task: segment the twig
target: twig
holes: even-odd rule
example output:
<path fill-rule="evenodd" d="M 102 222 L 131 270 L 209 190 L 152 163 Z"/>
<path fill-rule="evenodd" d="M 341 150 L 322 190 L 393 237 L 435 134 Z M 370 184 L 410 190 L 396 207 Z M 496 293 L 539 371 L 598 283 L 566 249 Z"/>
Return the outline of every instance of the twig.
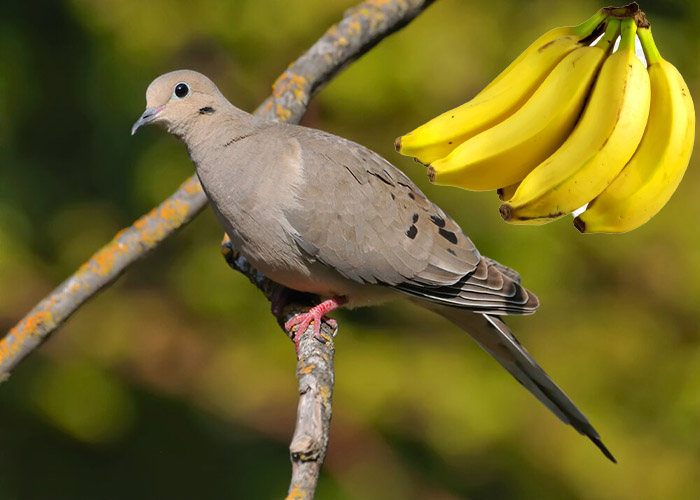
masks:
<path fill-rule="evenodd" d="M 157 207 L 120 232 L 106 245 L 99 250 L 71 276 L 62 283 L 40 302 L 0 340 L 0 377 L 7 378 L 12 369 L 44 341 L 84 303 L 114 281 L 124 270 L 138 259 L 146 255 L 168 237 L 198 214 L 206 204 L 206 198 L 197 177 L 193 176 L 186 180 L 175 193 Z"/>
<path fill-rule="evenodd" d="M 314 96 L 345 67 L 365 53 L 386 37 L 404 27 L 435 1 L 433 0 L 368 0 L 347 11 L 342 21 L 328 29 L 324 35 L 304 54 L 295 61 L 275 82 L 272 95 L 259 106 L 256 112 L 276 118 L 281 121 L 299 122 L 305 111 L 309 101 Z"/>
<path fill-rule="evenodd" d="M 206 206 L 206 198 L 196 176 L 192 176 L 170 197 L 153 210 L 119 233 L 36 306 L 0 340 L 0 379 L 7 378 L 12 369 L 38 347 L 73 313 L 84 303 L 110 284 L 135 261 L 145 256 L 197 215 Z M 332 27 L 304 54 L 275 81 L 272 95 L 258 107 L 255 113 L 266 118 L 295 123 L 301 120 L 311 98 L 347 65 L 369 50 L 387 36 L 405 26 L 435 0 L 368 0 L 345 12 L 343 20 Z M 330 421 L 333 384 L 333 329 L 325 322 L 321 331 L 327 343 L 315 341 L 310 329 L 302 333 L 299 345 L 297 372 L 300 396 L 296 426 L 290 449 L 294 469 L 287 499 L 313 499 L 321 466 L 326 454 Z M 245 274 L 270 299 L 278 286 L 251 267 L 225 237 L 222 244 L 224 256 L 231 267 Z M 306 302 L 297 296 L 277 319 L 282 322 L 303 308 Z"/>
<path fill-rule="evenodd" d="M 331 339 L 334 333 L 328 323 L 322 325 L 321 335 L 329 340 L 324 344 L 315 340 L 311 329 L 307 329 L 302 336 L 298 353 L 297 376 L 299 380 L 299 390 L 300 396 L 295 429 L 290 448 L 290 454 L 293 466 L 291 479 L 287 500 L 313 499 L 322 465 L 325 457 L 328 445 L 330 421 L 332 410 L 332 399 L 334 379 L 334 348 Z"/>

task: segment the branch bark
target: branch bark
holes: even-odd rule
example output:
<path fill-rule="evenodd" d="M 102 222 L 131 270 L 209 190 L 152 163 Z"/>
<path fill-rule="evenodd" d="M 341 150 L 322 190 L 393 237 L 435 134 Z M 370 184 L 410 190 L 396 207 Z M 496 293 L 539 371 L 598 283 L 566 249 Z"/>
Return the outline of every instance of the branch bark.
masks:
<path fill-rule="evenodd" d="M 311 327 L 302 334 L 299 348 L 297 370 L 300 396 L 295 429 L 290 447 L 290 455 L 292 462 L 292 476 L 288 492 L 287 500 L 313 499 L 328 445 L 330 421 L 332 410 L 332 398 L 334 379 L 334 347 L 331 339 L 334 333 L 328 323 L 322 325 L 321 335 L 330 340 L 325 344 L 315 341 Z"/>
<path fill-rule="evenodd" d="M 187 179 L 176 192 L 154 209 L 120 232 L 107 244 L 90 257 L 88 261 L 40 302 L 0 340 L 0 381 L 7 378 L 16 366 L 47 339 L 64 322 L 87 301 L 116 280 L 132 263 L 148 254 L 202 211 L 207 201 L 196 175 Z M 386 37 L 405 26 L 432 4 L 435 0 L 368 0 L 346 11 L 342 20 L 328 29 L 320 39 L 275 81 L 271 95 L 254 112 L 266 118 L 295 123 L 300 121 L 311 99 L 347 65 L 358 58 Z M 333 384 L 333 328 L 325 322 L 321 331 L 327 343 L 316 342 L 310 329 L 300 334 L 297 372 L 300 396 L 296 427 L 290 448 L 293 470 L 288 499 L 313 499 L 321 466 L 326 454 L 330 421 Z M 222 249 L 227 261 L 232 268 L 243 273 L 270 299 L 279 286 L 251 267 L 225 236 Z M 307 306 L 308 297 L 296 297 L 277 318 L 282 323 Z"/>

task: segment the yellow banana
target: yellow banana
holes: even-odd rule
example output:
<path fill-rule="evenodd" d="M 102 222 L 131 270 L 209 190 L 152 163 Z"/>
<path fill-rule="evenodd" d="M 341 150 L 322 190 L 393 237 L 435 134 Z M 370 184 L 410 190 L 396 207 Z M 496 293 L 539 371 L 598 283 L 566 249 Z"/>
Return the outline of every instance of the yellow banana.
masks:
<path fill-rule="evenodd" d="M 555 28 L 538 39 L 512 63 L 485 89 L 470 101 L 433 119 L 409 133 L 396 139 L 395 148 L 400 154 L 416 157 L 421 163 L 428 164 L 447 155 L 462 142 L 508 117 L 525 103 L 551 71 L 567 54 L 582 46 L 589 45 L 604 29 L 608 15 L 602 10 L 579 26 Z"/>
<path fill-rule="evenodd" d="M 505 202 L 510 200 L 519 186 L 520 182 L 513 184 L 497 189 L 497 195 L 500 201 Z"/>
<path fill-rule="evenodd" d="M 525 104 L 508 118 L 462 143 L 446 157 L 435 161 L 429 166 L 429 177 L 435 184 L 452 185 L 472 190 L 490 190 L 520 182 L 535 167 L 554 153 L 562 144 L 574 128 L 599 69 L 619 33 L 620 20 L 610 19 L 604 36 L 596 46 L 578 48 L 564 57 Z"/>
<path fill-rule="evenodd" d="M 622 21 L 621 40 L 618 50 L 607 58 L 601 69 L 582 116 L 570 136 L 558 150 L 523 179 L 512 199 L 500 207 L 501 216 L 508 222 L 533 224 L 544 223 L 574 211 L 599 195 L 618 174 L 633 155 L 642 137 L 647 122 L 650 104 L 650 81 L 646 69 L 635 53 L 635 41 L 636 25 L 634 20 L 629 18 Z"/>
<path fill-rule="evenodd" d="M 651 104 L 647 126 L 640 144 L 633 157 L 611 184 L 588 206 L 587 210 L 574 220 L 575 227 L 585 233 L 603 232 L 608 233 L 619 233 L 629 231 L 643 225 L 663 207 L 673 194 L 685 173 L 693 148 L 695 129 L 695 113 L 691 96 L 682 76 L 674 66 L 659 55 L 649 28 L 640 28 L 638 33 L 647 60 L 651 86 Z"/>

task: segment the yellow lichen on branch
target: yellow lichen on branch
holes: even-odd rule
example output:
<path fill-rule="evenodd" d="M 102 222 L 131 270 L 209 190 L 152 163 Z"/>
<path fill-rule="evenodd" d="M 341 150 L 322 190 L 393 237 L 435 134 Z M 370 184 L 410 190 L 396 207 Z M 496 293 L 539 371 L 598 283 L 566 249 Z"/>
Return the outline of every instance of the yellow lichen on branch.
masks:
<path fill-rule="evenodd" d="M 290 71 L 286 71 L 273 83 L 273 95 L 275 98 L 279 98 L 288 93 L 291 92 L 297 100 L 301 100 L 306 93 L 306 89 L 309 83 L 307 79 L 303 76 Z"/>
<path fill-rule="evenodd" d="M 331 402 L 332 392 L 332 388 L 326 385 L 322 385 L 320 388 L 320 393 L 322 398 L 322 402 L 324 406 L 329 406 Z"/>
<path fill-rule="evenodd" d="M 289 493 L 285 500 L 304 500 L 309 498 L 306 490 L 301 489 L 301 485 L 294 485 L 293 489 Z"/>
<path fill-rule="evenodd" d="M 39 310 L 34 312 L 25 318 L 18 324 L 10 330 L 9 334 L 0 340 L 0 363 L 11 356 L 16 355 L 24 344 L 33 337 L 37 336 L 41 327 L 48 329 L 52 329 L 55 323 L 51 310 Z"/>
<path fill-rule="evenodd" d="M 123 254 L 127 251 L 128 247 L 116 238 L 96 252 L 93 256 L 78 269 L 76 276 L 80 278 L 89 273 L 93 273 L 103 277 L 112 271 L 113 267 L 119 256 Z"/>
<path fill-rule="evenodd" d="M 379 6 L 375 5 L 376 9 L 361 8 L 356 12 L 354 17 L 359 18 L 365 18 L 369 20 L 370 24 L 370 29 L 375 30 L 385 19 L 384 14 L 379 10 Z"/>
<path fill-rule="evenodd" d="M 203 193 L 203 189 L 201 184 L 195 176 L 192 176 L 185 181 L 181 184 L 180 189 L 184 190 L 184 192 L 190 196 L 197 195 Z"/>
<path fill-rule="evenodd" d="M 299 374 L 306 374 L 311 373 L 316 366 L 314 364 L 305 365 L 305 366 L 299 370 Z"/>
<path fill-rule="evenodd" d="M 171 232 L 175 228 L 181 226 L 187 217 L 189 210 L 189 204 L 185 201 L 174 199 L 169 199 L 154 209 L 148 214 L 135 222 L 132 227 L 140 232 L 138 239 L 141 244 L 148 248 L 152 248 Z"/>
<path fill-rule="evenodd" d="M 275 109 L 275 114 L 278 120 L 282 121 L 284 122 L 288 120 L 292 112 L 291 110 L 280 104 L 277 104 L 276 108 Z"/>
<path fill-rule="evenodd" d="M 348 22 L 348 34 L 353 35 L 360 35 L 362 26 L 361 23 L 356 20 L 352 20 Z"/>

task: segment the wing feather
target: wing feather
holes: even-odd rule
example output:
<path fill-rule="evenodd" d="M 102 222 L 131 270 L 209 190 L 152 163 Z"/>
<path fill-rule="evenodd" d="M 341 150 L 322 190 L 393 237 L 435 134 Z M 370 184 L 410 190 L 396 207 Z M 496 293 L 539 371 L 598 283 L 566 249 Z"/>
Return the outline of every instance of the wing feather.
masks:
<path fill-rule="evenodd" d="M 345 277 L 358 282 L 391 286 L 408 295 L 440 304 L 491 314 L 530 314 L 536 310 L 538 301 L 534 294 L 521 287 L 518 273 L 481 255 L 459 225 L 428 199 L 412 181 L 382 157 L 360 145 L 320 131 L 305 129 L 302 135 L 296 127 L 288 127 L 288 131 L 300 143 L 305 186 L 297 207 L 285 215 L 294 229 L 298 245 L 308 256 L 329 266 Z M 328 189 L 323 183 L 332 181 L 334 185 Z"/>

